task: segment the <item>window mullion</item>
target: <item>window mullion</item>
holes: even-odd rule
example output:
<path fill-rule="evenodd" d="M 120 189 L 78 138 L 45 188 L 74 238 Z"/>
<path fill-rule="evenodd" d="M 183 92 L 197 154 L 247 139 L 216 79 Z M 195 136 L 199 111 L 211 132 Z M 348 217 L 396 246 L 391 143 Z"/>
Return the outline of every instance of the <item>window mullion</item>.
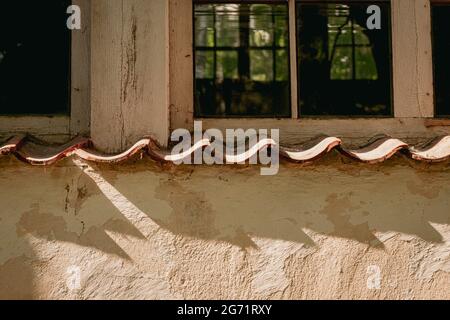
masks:
<path fill-rule="evenodd" d="M 289 42 L 288 47 L 289 49 L 288 56 L 290 71 L 290 77 L 291 109 L 291 118 L 296 119 L 299 117 L 299 111 L 298 98 L 299 94 L 298 77 L 298 66 L 297 43 L 297 23 L 296 4 L 296 0 L 289 0 L 288 14 L 289 16 Z"/>

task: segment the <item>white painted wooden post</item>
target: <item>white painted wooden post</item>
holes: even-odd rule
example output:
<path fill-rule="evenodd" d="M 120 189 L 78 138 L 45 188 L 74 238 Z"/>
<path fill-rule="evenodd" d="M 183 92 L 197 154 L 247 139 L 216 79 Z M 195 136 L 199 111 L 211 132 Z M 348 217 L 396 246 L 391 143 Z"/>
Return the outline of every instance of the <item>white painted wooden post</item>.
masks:
<path fill-rule="evenodd" d="M 429 0 L 392 0 L 393 68 L 394 106 L 395 117 L 407 118 L 418 117 L 432 117 L 434 108 L 432 62 L 431 33 L 431 20 Z"/>
<path fill-rule="evenodd" d="M 186 128 L 184 129 L 193 130 L 194 105 L 193 96 L 194 87 L 193 60 L 193 8 L 192 1 L 182 0 L 169 0 L 170 5 L 169 9 L 170 37 L 170 93 L 171 129 Z"/>
<path fill-rule="evenodd" d="M 81 30 L 73 30 L 72 35 L 71 90 L 71 104 L 70 133 L 72 136 L 81 134 L 84 135 L 89 135 L 90 117 L 90 42 L 90 20 L 91 0 L 73 0 L 72 4 L 80 6 L 81 12 Z"/>
<path fill-rule="evenodd" d="M 96 0 L 92 2 L 91 83 L 91 136 L 97 148 L 109 152 L 116 152 L 124 149 L 144 135 L 152 135 L 163 145 L 167 145 L 169 133 L 169 76 L 168 47 L 169 43 L 168 12 L 168 0 Z"/>

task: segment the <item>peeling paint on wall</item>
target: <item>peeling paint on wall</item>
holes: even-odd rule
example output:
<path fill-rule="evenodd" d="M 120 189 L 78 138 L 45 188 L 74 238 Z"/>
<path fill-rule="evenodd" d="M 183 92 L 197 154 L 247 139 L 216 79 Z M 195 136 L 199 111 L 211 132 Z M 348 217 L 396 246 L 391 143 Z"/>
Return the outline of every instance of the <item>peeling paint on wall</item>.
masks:
<path fill-rule="evenodd" d="M 192 298 L 239 299 L 295 299 L 390 298 L 395 299 L 450 298 L 450 214 L 450 172 L 446 163 L 424 169 L 419 166 L 413 167 L 395 157 L 382 165 L 339 164 L 335 159 L 324 159 L 314 166 L 300 168 L 292 164 L 283 165 L 278 176 L 263 177 L 256 166 L 208 167 L 164 167 L 149 160 L 130 161 L 121 165 L 94 165 L 75 159 L 65 159 L 53 167 L 41 168 L 25 166 L 12 158 L 0 158 L 0 200 L 3 206 L 0 216 L 0 298 L 151 299 Z M 380 290 L 367 288 L 367 271 L 370 266 L 377 266 L 381 273 Z M 79 268 L 81 277 L 79 290 L 72 290 L 67 285 L 68 271 L 73 265 Z"/>

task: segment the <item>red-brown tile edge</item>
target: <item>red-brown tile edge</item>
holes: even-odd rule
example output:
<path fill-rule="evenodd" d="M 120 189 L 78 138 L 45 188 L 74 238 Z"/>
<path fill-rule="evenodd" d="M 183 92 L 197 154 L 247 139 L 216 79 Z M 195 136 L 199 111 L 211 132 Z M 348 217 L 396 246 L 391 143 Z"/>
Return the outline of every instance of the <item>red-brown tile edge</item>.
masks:
<path fill-rule="evenodd" d="M 450 136 L 445 136 L 434 139 L 423 148 L 410 145 L 399 139 L 388 137 L 377 138 L 367 146 L 354 150 L 347 149 L 343 146 L 343 142 L 340 138 L 324 136 L 313 141 L 309 141 L 302 144 L 297 148 L 290 148 L 279 146 L 271 139 L 261 140 L 257 147 L 248 149 L 242 154 L 223 154 L 224 163 L 228 163 L 233 159 L 243 159 L 247 160 L 258 153 L 263 148 L 279 148 L 280 156 L 289 161 L 299 163 L 310 163 L 322 157 L 334 149 L 349 158 L 357 161 L 371 164 L 383 162 L 398 152 L 402 152 L 414 160 L 431 163 L 445 161 L 450 159 Z M 170 150 L 162 149 L 155 140 L 150 137 L 146 137 L 139 140 L 132 146 L 123 152 L 111 155 L 103 154 L 94 149 L 95 144 L 88 138 L 78 137 L 63 145 L 57 146 L 49 146 L 36 141 L 32 137 L 24 135 L 16 135 L 0 145 L 0 155 L 6 155 L 10 154 L 16 156 L 19 160 L 32 165 L 48 166 L 70 156 L 77 156 L 87 161 L 102 163 L 121 163 L 140 153 L 147 153 L 154 161 L 165 162 L 179 162 L 186 158 L 191 157 L 197 149 L 202 149 L 212 144 L 206 139 L 196 142 L 192 147 L 182 153 L 171 154 Z"/>

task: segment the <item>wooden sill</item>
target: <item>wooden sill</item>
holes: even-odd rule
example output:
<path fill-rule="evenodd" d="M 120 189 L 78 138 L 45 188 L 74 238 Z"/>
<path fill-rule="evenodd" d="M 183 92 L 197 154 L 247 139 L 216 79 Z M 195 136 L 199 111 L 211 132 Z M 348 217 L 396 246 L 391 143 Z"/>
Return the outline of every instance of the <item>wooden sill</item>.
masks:
<path fill-rule="evenodd" d="M 445 127 L 450 126 L 450 118 L 442 118 L 438 119 L 425 119 L 425 123 L 424 121 L 426 127 Z"/>
<path fill-rule="evenodd" d="M 62 115 L 55 115 L 53 116 L 0 116 L 0 135 L 7 135 L 15 133 L 29 133 L 35 135 L 68 135 L 70 132 L 70 116 Z"/>
<path fill-rule="evenodd" d="M 437 119 L 409 118 L 379 118 L 335 119 L 310 119 L 306 118 L 300 119 L 196 119 L 196 121 L 202 121 L 202 129 L 216 128 L 224 132 L 227 129 L 232 129 L 241 128 L 245 130 L 250 128 L 259 129 L 280 129 L 280 141 L 286 145 L 295 144 L 320 135 L 326 135 L 344 138 L 348 141 L 362 142 L 381 134 L 401 139 L 406 139 L 413 141 L 434 138 L 436 134 L 429 125 L 429 120 L 439 120 Z M 440 129 L 450 135 L 450 119 L 440 119 L 436 124 L 447 125 Z"/>

